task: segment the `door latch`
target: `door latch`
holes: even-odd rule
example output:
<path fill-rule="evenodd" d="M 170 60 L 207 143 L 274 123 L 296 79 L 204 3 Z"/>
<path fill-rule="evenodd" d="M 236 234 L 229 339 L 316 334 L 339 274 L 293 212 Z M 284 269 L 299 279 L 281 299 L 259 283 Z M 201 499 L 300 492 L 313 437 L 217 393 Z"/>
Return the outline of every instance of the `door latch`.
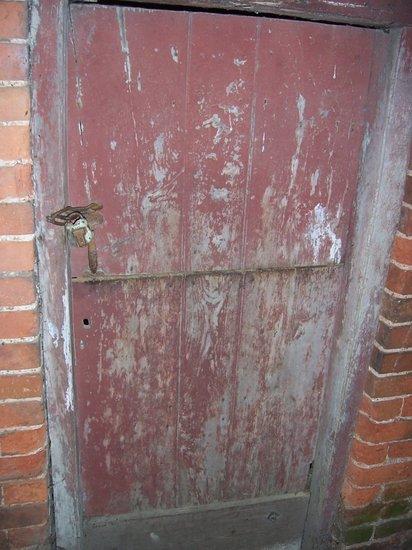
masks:
<path fill-rule="evenodd" d="M 96 273 L 98 265 L 96 244 L 94 237 L 94 228 L 104 220 L 100 212 L 102 205 L 97 203 L 92 203 L 85 207 L 67 206 L 47 216 L 47 221 L 56 225 L 65 227 L 68 238 L 71 245 L 79 247 L 88 247 L 88 260 L 91 273 Z"/>

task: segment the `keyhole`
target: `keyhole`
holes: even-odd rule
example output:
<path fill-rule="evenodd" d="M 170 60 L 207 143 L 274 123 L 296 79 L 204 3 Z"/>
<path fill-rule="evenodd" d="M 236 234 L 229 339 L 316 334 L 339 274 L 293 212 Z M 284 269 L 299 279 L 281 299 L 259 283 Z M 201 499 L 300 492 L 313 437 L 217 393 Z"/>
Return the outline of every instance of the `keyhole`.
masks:
<path fill-rule="evenodd" d="M 90 322 L 88 318 L 84 318 L 83 321 L 83 323 L 84 327 L 89 328 L 90 328 Z"/>

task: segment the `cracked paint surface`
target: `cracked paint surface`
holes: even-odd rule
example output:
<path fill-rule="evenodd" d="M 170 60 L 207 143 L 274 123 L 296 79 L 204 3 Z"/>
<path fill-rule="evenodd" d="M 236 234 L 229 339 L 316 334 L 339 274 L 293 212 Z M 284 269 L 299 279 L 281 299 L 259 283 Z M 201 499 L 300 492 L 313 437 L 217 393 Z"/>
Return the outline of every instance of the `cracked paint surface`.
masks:
<path fill-rule="evenodd" d="M 95 231 L 101 276 L 148 274 L 148 279 L 73 284 L 76 378 L 75 382 L 84 507 L 88 516 L 144 510 L 154 510 L 304 491 L 316 439 L 320 407 L 343 289 L 343 263 L 348 245 L 362 139 L 374 30 L 261 18 L 75 5 L 72 9 L 73 35 L 69 53 L 68 155 L 70 204 L 103 203 L 104 223 Z M 72 276 L 83 276 L 87 265 L 83 250 L 72 249 Z M 59 336 L 49 327 L 52 339 Z"/>

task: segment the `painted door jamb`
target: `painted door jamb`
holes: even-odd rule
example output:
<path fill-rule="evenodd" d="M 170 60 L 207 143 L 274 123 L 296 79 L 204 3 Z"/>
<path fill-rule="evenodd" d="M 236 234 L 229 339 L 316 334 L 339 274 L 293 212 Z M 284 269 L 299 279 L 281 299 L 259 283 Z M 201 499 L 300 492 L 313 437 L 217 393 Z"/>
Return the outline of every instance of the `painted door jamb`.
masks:
<path fill-rule="evenodd" d="M 408 43 L 410 49 L 412 30 L 391 30 L 392 44 L 379 110 L 370 132 L 359 182 L 356 222 L 344 316 L 330 371 L 315 457 L 308 514 L 303 543 L 305 549 L 330 549 L 334 516 L 338 506 L 348 447 L 377 323 L 381 289 L 385 279 L 391 245 L 400 211 L 410 139 L 410 109 L 408 101 Z M 69 253 L 64 233 L 46 222 L 46 215 L 64 205 L 67 194 L 66 153 L 66 43 L 68 35 L 68 0 L 31 0 L 31 48 L 33 176 L 36 193 L 36 240 L 42 313 L 41 342 L 45 375 L 55 521 L 56 545 L 67 550 L 81 548 L 82 531 L 81 494 L 76 434 L 71 327 L 71 293 Z M 172 0 L 168 4 L 216 8 L 214 0 L 188 1 Z M 310 3 L 298 13 L 300 17 L 314 18 Z M 239 2 L 238 10 L 250 10 L 246 2 Z M 325 14 L 324 20 L 336 21 L 336 15 Z"/>

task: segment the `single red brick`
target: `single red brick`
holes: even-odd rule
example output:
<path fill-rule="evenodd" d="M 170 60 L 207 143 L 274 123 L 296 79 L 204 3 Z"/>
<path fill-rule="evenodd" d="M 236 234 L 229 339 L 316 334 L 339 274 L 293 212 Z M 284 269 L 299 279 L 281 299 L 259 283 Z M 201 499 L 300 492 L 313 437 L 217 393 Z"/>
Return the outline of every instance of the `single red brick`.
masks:
<path fill-rule="evenodd" d="M 9 456 L 32 453 L 44 447 L 46 442 L 46 432 L 45 427 L 43 424 L 41 427 L 25 431 L 17 431 L 0 434 L 0 451 L 3 456 Z"/>
<path fill-rule="evenodd" d="M 46 455 L 45 450 L 41 450 L 36 453 L 31 455 L 18 456 L 0 457 L 0 480 L 10 480 L 35 477 L 43 474 L 46 466 Z"/>
<path fill-rule="evenodd" d="M 383 397 L 392 397 L 409 394 L 412 394 L 412 373 L 393 375 L 395 376 L 379 377 L 375 376 L 373 373 L 369 373 L 366 384 L 365 393 L 372 397 L 382 398 Z"/>
<path fill-rule="evenodd" d="M 391 262 L 389 268 L 387 280 L 386 284 L 386 288 L 392 291 L 403 295 L 412 294 L 412 269 L 405 269 L 396 264 Z"/>
<path fill-rule="evenodd" d="M 412 371 L 412 352 L 384 353 L 376 347 L 374 347 L 371 360 L 371 365 L 375 371 L 384 374 L 384 373 Z"/>
<path fill-rule="evenodd" d="M 26 402 L 18 402 L 0 403 L 0 429 L 18 427 L 30 426 L 44 424 L 44 414 L 43 407 L 41 402 L 33 401 Z"/>
<path fill-rule="evenodd" d="M 17 399 L 35 397 L 41 397 L 42 394 L 43 384 L 42 378 L 40 374 L 34 373 L 36 374 L 24 375 L 15 374 L 0 377 L 0 399 Z"/>
<path fill-rule="evenodd" d="M 38 315 L 36 311 L 32 311 L 12 311 L 0 312 L 0 338 L 5 339 L 27 337 L 29 337 L 37 335 L 38 329 Z"/>
<path fill-rule="evenodd" d="M 354 508 L 363 507 L 368 505 L 374 501 L 377 497 L 381 489 L 380 485 L 373 487 L 356 487 L 346 478 L 343 485 L 342 490 L 342 497 L 344 502 L 346 506 Z"/>
<path fill-rule="evenodd" d="M 29 119 L 30 109 L 29 111 L 30 104 L 29 87 L 4 87 L 0 89 L 0 121 L 20 121 Z"/>
<path fill-rule="evenodd" d="M 12 529 L 8 529 L 8 539 L 13 548 L 23 548 L 36 546 L 43 549 L 42 545 L 46 544 L 46 548 L 50 548 L 47 544 L 49 536 L 49 526 L 46 522 L 41 525 L 31 526 Z"/>
<path fill-rule="evenodd" d="M 21 38 L 26 38 L 28 30 L 27 26 L 27 7 L 26 2 L 2 2 L 0 5 L 0 39 Z"/>
<path fill-rule="evenodd" d="M 10 43 L 0 43 L 0 80 L 26 80 L 28 77 L 28 50 L 26 45 Z"/>
<path fill-rule="evenodd" d="M 348 465 L 346 474 L 349 480 L 356 486 L 365 487 L 397 481 L 406 480 L 412 476 L 412 461 L 408 462 L 401 462 L 375 466 L 362 467 L 350 461 Z"/>
<path fill-rule="evenodd" d="M 382 295 L 381 311 L 381 315 L 395 323 L 408 322 L 412 319 L 412 298 L 396 297 L 384 291 Z"/>
<path fill-rule="evenodd" d="M 0 345 L 0 370 L 11 370 L 32 369 L 40 367 L 40 359 L 39 348 L 36 343 L 30 344 L 20 344 L 16 343 L 14 344 L 10 344 Z"/>
<path fill-rule="evenodd" d="M 360 407 L 360 411 L 364 412 L 370 417 L 374 420 L 379 421 L 388 420 L 393 419 L 400 416 L 402 410 L 403 404 L 403 398 L 394 399 L 383 401 L 372 401 L 368 396 L 364 394 Z"/>
<path fill-rule="evenodd" d="M 4 307 L 5 306 L 9 307 L 32 304 L 36 300 L 33 277 L 27 277 L 0 278 L 0 306 Z"/>
<path fill-rule="evenodd" d="M 412 420 L 401 419 L 391 422 L 375 423 L 366 416 L 361 414 L 358 417 L 356 428 L 356 433 L 362 441 L 373 443 L 383 443 L 393 441 L 408 439 L 412 438 Z"/>
<path fill-rule="evenodd" d="M 360 441 L 356 439 L 353 439 L 350 455 L 355 461 L 361 463 L 370 465 L 373 464 L 378 464 L 382 463 L 386 460 L 388 448 L 388 444 L 367 444 Z"/>
<path fill-rule="evenodd" d="M 0 159 L 3 160 L 30 159 L 30 134 L 28 126 L 0 126 Z"/>
<path fill-rule="evenodd" d="M 412 325 L 390 326 L 380 321 L 378 330 L 376 340 L 382 347 L 387 349 L 408 348 L 412 346 Z"/>
<path fill-rule="evenodd" d="M 0 204 L 0 234 L 7 235 L 32 234 L 34 228 L 33 217 L 33 209 L 31 203 L 21 203 L 19 204 Z"/>
<path fill-rule="evenodd" d="M 388 456 L 390 458 L 405 458 L 410 457 L 412 460 L 412 441 L 400 441 L 389 444 Z"/>
<path fill-rule="evenodd" d="M 12 167 L 0 167 L 0 179 L 1 183 L 0 188 L 0 200 L 12 198 L 18 198 L 33 197 L 33 185 L 31 175 L 31 165 L 17 165 Z"/>
<path fill-rule="evenodd" d="M 48 490 L 46 478 L 42 478 L 38 479 L 3 485 L 3 492 L 4 504 L 7 505 L 21 504 L 39 502 L 46 502 L 48 495 Z"/>
<path fill-rule="evenodd" d="M 412 240 L 398 233 L 395 238 L 393 246 L 391 255 L 393 259 L 400 263 L 408 265 L 412 265 Z"/>
<path fill-rule="evenodd" d="M 0 507 L 0 524 L 3 528 L 8 529 L 42 524 L 47 521 L 48 513 L 48 506 L 44 503 L 38 503 L 34 504 L 29 504 L 10 507 Z"/>
<path fill-rule="evenodd" d="M 402 233 L 408 236 L 412 236 L 412 207 L 407 206 L 403 206 L 402 208 L 399 229 Z"/>
<path fill-rule="evenodd" d="M 396 500 L 411 496 L 412 496 L 412 480 L 409 479 L 404 481 L 392 483 L 385 486 L 382 498 L 386 501 Z"/>
<path fill-rule="evenodd" d="M 412 396 L 410 396 L 404 398 L 404 404 L 402 410 L 402 416 L 405 417 L 412 417 Z"/>
<path fill-rule="evenodd" d="M 31 241 L 25 241 L 23 242 L 0 242 L 0 271 L 32 271 L 34 264 L 34 243 Z"/>

